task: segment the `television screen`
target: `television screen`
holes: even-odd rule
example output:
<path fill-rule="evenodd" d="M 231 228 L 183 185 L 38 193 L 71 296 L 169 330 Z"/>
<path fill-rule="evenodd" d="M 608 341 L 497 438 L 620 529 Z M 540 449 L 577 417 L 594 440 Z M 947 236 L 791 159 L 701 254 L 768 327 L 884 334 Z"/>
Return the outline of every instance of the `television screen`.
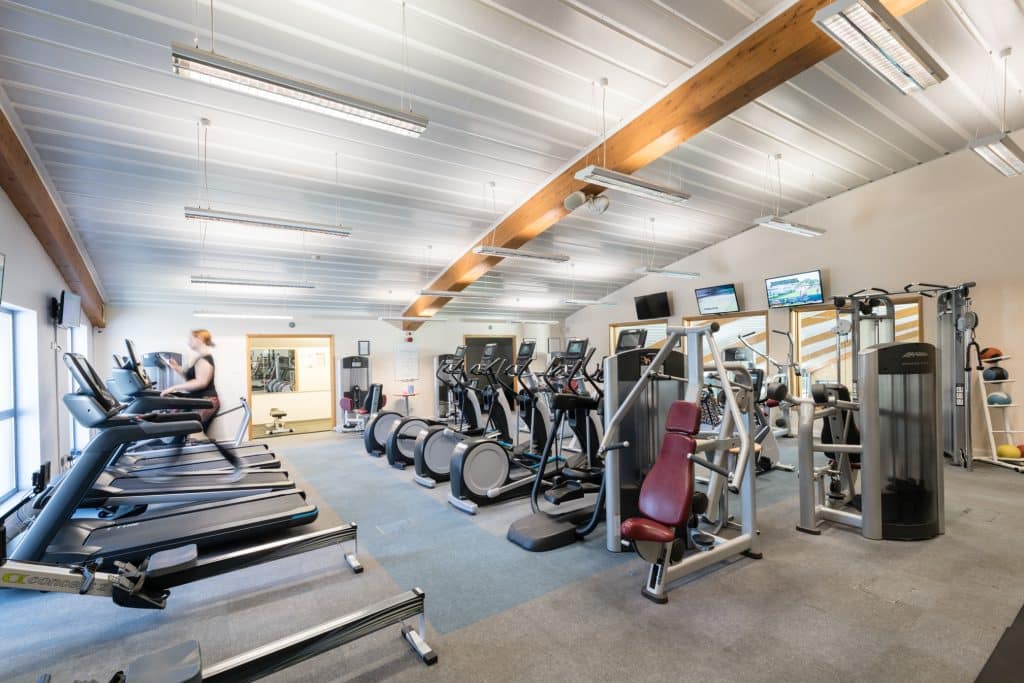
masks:
<path fill-rule="evenodd" d="M 671 316 L 669 297 L 667 292 L 662 292 L 642 296 L 634 297 L 637 319 L 644 320 L 652 319 L 667 318 Z"/>
<path fill-rule="evenodd" d="M 820 304 L 824 302 L 820 269 L 807 272 L 771 278 L 765 280 L 769 308 L 775 308 L 797 306 L 812 304 Z"/>
<path fill-rule="evenodd" d="M 81 301 L 79 296 L 65 290 L 61 292 L 59 319 L 58 325 L 61 327 L 70 328 L 78 327 L 81 323 Z"/>
<path fill-rule="evenodd" d="M 740 309 L 736 289 L 734 283 L 716 286 L 695 289 L 699 313 L 704 315 L 739 312 Z"/>
<path fill-rule="evenodd" d="M 0 253 L 0 301 L 2 301 L 3 287 L 4 280 L 5 258 L 4 254 Z"/>

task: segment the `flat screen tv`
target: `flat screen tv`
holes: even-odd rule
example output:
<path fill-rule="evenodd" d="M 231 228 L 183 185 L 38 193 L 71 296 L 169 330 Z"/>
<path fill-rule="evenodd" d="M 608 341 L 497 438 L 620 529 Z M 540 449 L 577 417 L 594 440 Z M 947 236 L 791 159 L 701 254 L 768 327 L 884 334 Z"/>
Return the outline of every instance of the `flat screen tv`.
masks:
<path fill-rule="evenodd" d="M 819 269 L 806 272 L 765 279 L 768 304 L 770 308 L 790 307 L 814 304 L 820 304 L 824 302 L 821 274 Z"/>
<path fill-rule="evenodd" d="M 740 309 L 735 284 L 725 284 L 721 285 L 695 289 L 699 314 L 704 315 L 739 312 Z"/>
<path fill-rule="evenodd" d="M 640 296 L 634 298 L 637 320 L 644 320 L 666 318 L 671 316 L 670 304 L 669 297 L 667 292 L 661 292 Z"/>

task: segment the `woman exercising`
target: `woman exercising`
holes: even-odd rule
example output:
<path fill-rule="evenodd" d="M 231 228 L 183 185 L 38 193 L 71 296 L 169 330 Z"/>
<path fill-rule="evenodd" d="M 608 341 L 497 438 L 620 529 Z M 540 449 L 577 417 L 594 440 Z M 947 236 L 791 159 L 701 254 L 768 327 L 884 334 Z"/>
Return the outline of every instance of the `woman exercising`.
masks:
<path fill-rule="evenodd" d="M 211 348 L 215 346 L 210 332 L 205 329 L 192 330 L 188 342 L 189 349 L 197 356 L 189 367 L 183 370 L 180 364 L 173 358 L 162 356 L 162 360 L 172 369 L 184 377 L 185 382 L 170 387 L 162 391 L 161 395 L 180 393 L 192 398 L 199 398 L 209 400 L 213 407 L 198 411 L 204 432 L 221 453 L 237 470 L 241 467 L 241 460 L 236 454 L 209 436 L 208 431 L 210 426 L 220 409 L 220 403 L 214 380 L 215 366 Z"/>

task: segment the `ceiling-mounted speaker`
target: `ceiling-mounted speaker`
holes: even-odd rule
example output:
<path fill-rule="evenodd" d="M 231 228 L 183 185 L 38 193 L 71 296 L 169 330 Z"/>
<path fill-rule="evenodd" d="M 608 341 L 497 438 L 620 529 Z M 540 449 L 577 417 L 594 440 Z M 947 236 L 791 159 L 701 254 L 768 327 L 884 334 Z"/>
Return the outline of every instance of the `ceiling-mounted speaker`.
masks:
<path fill-rule="evenodd" d="M 598 196 L 593 196 L 588 199 L 587 204 L 588 211 L 593 215 L 601 215 L 609 208 L 610 200 L 604 195 L 596 195 Z"/>
<path fill-rule="evenodd" d="M 574 211 L 587 203 L 587 195 L 581 191 L 577 191 L 568 195 L 563 202 L 564 207 L 570 212 Z"/>

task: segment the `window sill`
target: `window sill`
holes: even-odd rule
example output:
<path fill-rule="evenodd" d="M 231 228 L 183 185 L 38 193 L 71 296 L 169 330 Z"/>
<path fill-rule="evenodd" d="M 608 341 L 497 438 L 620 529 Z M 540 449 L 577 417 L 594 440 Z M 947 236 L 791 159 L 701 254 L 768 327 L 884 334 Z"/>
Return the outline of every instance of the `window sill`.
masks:
<path fill-rule="evenodd" d="M 0 502 L 0 519 L 6 518 L 10 513 L 21 505 L 29 496 L 32 492 L 31 488 L 16 490 L 7 498 Z"/>

